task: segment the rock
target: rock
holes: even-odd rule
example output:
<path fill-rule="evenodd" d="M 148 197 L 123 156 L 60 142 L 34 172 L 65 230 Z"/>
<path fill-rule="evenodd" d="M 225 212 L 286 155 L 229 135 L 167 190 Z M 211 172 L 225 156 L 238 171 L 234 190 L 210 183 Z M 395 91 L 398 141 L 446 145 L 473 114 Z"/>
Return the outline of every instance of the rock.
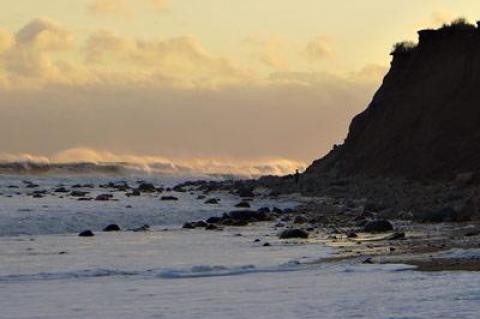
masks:
<path fill-rule="evenodd" d="M 178 201 L 178 198 L 174 196 L 162 196 L 161 199 L 163 201 Z"/>
<path fill-rule="evenodd" d="M 391 231 L 394 229 L 392 224 L 389 221 L 385 220 L 379 220 L 375 221 L 369 222 L 364 226 L 364 231 L 369 233 L 382 232 L 386 232 Z"/>
<path fill-rule="evenodd" d="M 350 238 L 348 239 L 353 238 L 358 238 L 358 235 L 357 234 L 353 232 L 349 232 L 347 235 L 347 238 Z"/>
<path fill-rule="evenodd" d="M 202 200 L 206 199 L 206 196 L 204 195 L 199 195 L 197 198 L 197 200 Z"/>
<path fill-rule="evenodd" d="M 58 188 L 57 188 L 53 191 L 56 193 L 67 193 L 70 191 L 64 187 L 60 187 Z"/>
<path fill-rule="evenodd" d="M 214 224 L 208 224 L 208 226 L 204 229 L 209 230 L 217 230 L 219 229 L 218 226 L 217 226 Z"/>
<path fill-rule="evenodd" d="M 132 192 L 124 194 L 128 197 L 137 196 L 141 196 L 141 192 L 139 190 L 135 189 L 136 190 L 132 190 Z"/>
<path fill-rule="evenodd" d="M 301 215 L 296 215 L 298 216 L 295 216 L 294 220 L 294 224 L 304 224 L 308 222 L 307 218 Z"/>
<path fill-rule="evenodd" d="M 75 197 L 85 197 L 88 193 L 89 195 L 89 192 L 79 191 L 72 191 L 70 194 L 70 196 Z"/>
<path fill-rule="evenodd" d="M 276 223 L 274 227 L 278 228 L 282 228 L 286 226 L 284 223 L 278 222 L 280 223 Z"/>
<path fill-rule="evenodd" d="M 456 185 L 457 184 L 461 186 L 466 186 L 470 184 L 474 181 L 474 173 L 472 172 L 467 172 L 465 173 L 457 174 L 455 178 Z"/>
<path fill-rule="evenodd" d="M 255 239 L 254 242 L 261 242 L 261 240 L 259 239 Z"/>
<path fill-rule="evenodd" d="M 374 264 L 373 260 L 371 259 L 373 258 L 368 258 L 366 259 L 361 263 L 366 264 Z"/>
<path fill-rule="evenodd" d="M 406 234 L 403 232 L 399 232 L 395 233 L 387 239 L 390 240 L 401 240 L 406 239 Z"/>
<path fill-rule="evenodd" d="M 195 227 L 200 228 L 204 228 L 208 227 L 208 224 L 204 221 L 199 221 L 194 223 Z"/>
<path fill-rule="evenodd" d="M 97 196 L 96 196 L 95 200 L 98 201 L 107 201 L 113 198 L 113 195 L 111 194 L 101 194 Z"/>
<path fill-rule="evenodd" d="M 248 221 L 244 220 L 234 220 L 231 225 L 232 226 L 241 227 L 248 226 Z"/>
<path fill-rule="evenodd" d="M 279 208 L 275 207 L 271 210 L 275 213 L 278 214 L 282 214 L 283 212 L 283 210 Z"/>
<path fill-rule="evenodd" d="M 206 220 L 206 222 L 210 224 L 215 224 L 219 223 L 224 219 L 220 217 L 211 217 Z"/>
<path fill-rule="evenodd" d="M 154 185 L 150 183 L 141 183 L 138 187 L 138 191 L 145 193 L 152 193 L 157 192 L 157 191 Z"/>
<path fill-rule="evenodd" d="M 268 207 L 261 207 L 263 208 L 259 208 L 257 211 L 261 213 L 265 213 L 266 214 L 271 212 L 270 208 Z"/>
<path fill-rule="evenodd" d="M 207 199 L 209 200 L 205 201 L 205 204 L 212 204 L 214 205 L 219 203 L 219 200 L 215 198 L 210 198 L 212 199 Z"/>
<path fill-rule="evenodd" d="M 264 243 L 263 246 L 264 247 L 270 247 L 271 245 L 271 244 L 267 242 L 268 243 Z"/>
<path fill-rule="evenodd" d="M 245 189 L 241 189 L 237 191 L 238 196 L 242 198 L 254 198 L 255 196 L 255 195 L 252 190 Z"/>
<path fill-rule="evenodd" d="M 105 232 L 116 232 L 121 230 L 119 226 L 116 224 L 111 224 L 107 226 L 102 230 Z"/>
<path fill-rule="evenodd" d="M 235 205 L 236 208 L 249 208 L 251 207 L 250 203 L 246 202 L 247 201 L 243 201 Z"/>
<path fill-rule="evenodd" d="M 456 221 L 457 217 L 457 212 L 451 207 L 447 207 L 437 210 L 433 210 L 428 212 L 422 213 L 416 215 L 416 219 L 424 223 L 437 223 L 452 222 Z"/>
<path fill-rule="evenodd" d="M 143 232 L 148 231 L 150 230 L 150 226 L 147 224 L 146 224 L 142 226 L 134 229 L 132 229 L 132 231 L 137 232 Z"/>
<path fill-rule="evenodd" d="M 234 220 L 255 221 L 264 221 L 268 220 L 268 217 L 266 213 L 256 211 L 248 210 L 240 210 L 236 211 L 231 211 L 228 215 L 228 217 Z"/>
<path fill-rule="evenodd" d="M 195 229 L 196 227 L 195 228 L 195 223 L 188 223 L 188 222 L 184 224 L 182 228 L 187 229 Z"/>
<path fill-rule="evenodd" d="M 86 231 L 82 231 L 81 234 L 80 232 L 78 236 L 81 237 L 93 237 L 95 236 L 93 232 L 90 230 L 84 230 Z"/>
<path fill-rule="evenodd" d="M 279 238 L 281 239 L 285 239 L 298 238 L 307 239 L 309 236 L 309 234 L 305 231 L 301 229 L 288 229 L 283 231 L 279 234 Z"/>

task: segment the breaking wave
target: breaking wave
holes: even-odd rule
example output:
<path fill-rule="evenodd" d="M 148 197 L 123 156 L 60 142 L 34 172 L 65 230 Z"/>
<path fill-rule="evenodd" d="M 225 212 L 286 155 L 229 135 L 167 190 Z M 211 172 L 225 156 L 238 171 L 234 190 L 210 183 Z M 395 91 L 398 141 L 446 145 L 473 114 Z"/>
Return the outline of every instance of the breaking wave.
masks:
<path fill-rule="evenodd" d="M 159 156 L 120 155 L 109 152 L 102 152 L 87 148 L 76 148 L 60 152 L 52 156 L 37 156 L 30 154 L 8 154 L 0 155 L 0 174 L 64 174 L 94 174 L 98 173 L 107 174 L 166 174 L 189 175 L 230 175 L 246 177 L 256 177 L 264 175 L 283 175 L 290 174 L 297 169 L 303 170 L 306 165 L 302 162 L 284 159 L 261 159 L 249 161 L 243 160 L 217 159 L 202 159 L 174 160 Z"/>

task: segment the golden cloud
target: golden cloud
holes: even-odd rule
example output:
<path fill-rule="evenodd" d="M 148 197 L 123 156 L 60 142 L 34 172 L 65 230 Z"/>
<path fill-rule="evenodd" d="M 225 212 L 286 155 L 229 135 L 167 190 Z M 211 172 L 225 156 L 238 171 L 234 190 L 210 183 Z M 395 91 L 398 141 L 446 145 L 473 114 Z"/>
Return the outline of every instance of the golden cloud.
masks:
<path fill-rule="evenodd" d="M 335 51 L 333 47 L 333 41 L 330 37 L 324 36 L 318 36 L 309 41 L 302 53 L 310 62 L 317 62 L 335 58 Z"/>

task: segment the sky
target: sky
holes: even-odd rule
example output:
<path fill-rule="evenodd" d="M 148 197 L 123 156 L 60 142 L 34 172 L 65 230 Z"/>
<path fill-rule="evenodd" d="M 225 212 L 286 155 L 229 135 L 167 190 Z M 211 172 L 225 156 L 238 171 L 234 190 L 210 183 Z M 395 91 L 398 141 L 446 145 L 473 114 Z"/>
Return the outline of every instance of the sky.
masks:
<path fill-rule="evenodd" d="M 159 160 L 188 163 L 239 163 L 241 167 L 266 164 L 267 172 L 284 173 L 305 165 L 320 157 L 345 138 L 351 118 L 366 108 L 388 69 L 392 45 L 401 40 L 417 40 L 416 30 L 435 27 L 460 16 L 475 22 L 480 6 L 479 1 L 461 0 L 347 0 L 331 1 L 313 0 L 16 0 L 0 0 L 0 105 L 0 160 L 25 159 L 62 162 L 75 161 L 152 161 Z"/>

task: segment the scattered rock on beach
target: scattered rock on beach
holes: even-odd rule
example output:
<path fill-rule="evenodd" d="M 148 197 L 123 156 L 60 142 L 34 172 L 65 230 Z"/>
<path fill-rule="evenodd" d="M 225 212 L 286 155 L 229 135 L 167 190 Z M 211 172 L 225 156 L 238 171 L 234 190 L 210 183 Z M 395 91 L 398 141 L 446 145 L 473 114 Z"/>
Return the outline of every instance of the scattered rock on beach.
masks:
<path fill-rule="evenodd" d="M 222 218 L 220 217 L 211 217 L 207 219 L 206 222 L 210 224 L 216 224 L 222 221 Z"/>
<path fill-rule="evenodd" d="M 113 198 L 113 195 L 111 194 L 102 194 L 98 195 L 95 199 L 97 201 L 108 201 Z"/>
<path fill-rule="evenodd" d="M 236 208 L 249 208 L 251 207 L 250 203 L 246 202 L 247 201 L 243 201 L 235 205 Z"/>
<path fill-rule="evenodd" d="M 278 235 L 280 239 L 287 239 L 298 238 L 307 239 L 309 236 L 308 232 L 305 231 L 301 229 L 288 229 L 283 231 Z"/>
<path fill-rule="evenodd" d="M 114 232 L 119 231 L 121 230 L 119 226 L 116 224 L 111 224 L 109 225 L 102 230 L 105 232 Z"/>
<path fill-rule="evenodd" d="M 138 191 L 145 193 L 152 193 L 157 192 L 157 191 L 154 185 L 150 183 L 141 183 L 138 187 Z"/>
<path fill-rule="evenodd" d="M 210 198 L 212 199 L 207 199 L 209 200 L 205 201 L 205 204 L 209 204 L 214 205 L 219 203 L 219 200 L 215 198 Z"/>
<path fill-rule="evenodd" d="M 365 232 L 369 233 L 382 232 L 386 232 L 391 231 L 394 229 L 392 224 L 389 221 L 385 220 L 378 220 L 376 221 L 369 222 L 365 225 L 364 230 Z"/>
<path fill-rule="evenodd" d="M 264 221 L 268 220 L 268 217 L 266 213 L 250 210 L 240 210 L 236 211 L 232 211 L 228 214 L 229 218 L 230 218 L 234 220 L 253 221 Z"/>
<path fill-rule="evenodd" d="M 80 232 L 78 236 L 81 237 L 93 237 L 95 236 L 93 232 L 90 230 L 84 230 L 86 231 L 82 231 L 81 234 Z"/>
<path fill-rule="evenodd" d="M 165 201 L 178 201 L 178 198 L 174 196 L 164 196 L 160 198 L 162 199 L 160 200 Z"/>

